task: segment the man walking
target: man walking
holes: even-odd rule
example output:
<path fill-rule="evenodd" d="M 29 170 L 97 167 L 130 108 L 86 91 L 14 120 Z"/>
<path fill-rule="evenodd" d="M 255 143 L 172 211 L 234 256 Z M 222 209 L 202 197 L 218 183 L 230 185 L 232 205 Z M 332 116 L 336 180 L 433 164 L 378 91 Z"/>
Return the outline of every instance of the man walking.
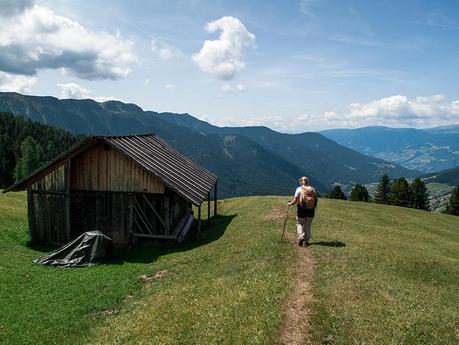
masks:
<path fill-rule="evenodd" d="M 294 197 L 288 204 L 291 205 L 297 204 L 297 221 L 298 245 L 301 246 L 303 245 L 308 246 L 311 238 L 311 225 L 315 214 L 315 210 L 317 206 L 318 199 L 317 194 L 313 187 L 309 186 L 308 178 L 304 176 L 299 179 L 300 186 L 296 189 Z"/>

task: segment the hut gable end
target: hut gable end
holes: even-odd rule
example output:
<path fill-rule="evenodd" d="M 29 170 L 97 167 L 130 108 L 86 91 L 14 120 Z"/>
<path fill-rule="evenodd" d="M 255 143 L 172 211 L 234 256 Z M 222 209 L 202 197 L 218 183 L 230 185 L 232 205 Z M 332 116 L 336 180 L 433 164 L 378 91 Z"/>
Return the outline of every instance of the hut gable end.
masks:
<path fill-rule="evenodd" d="M 119 192 L 134 192 L 155 193 L 164 194 L 164 184 L 156 177 L 147 171 L 133 160 L 111 147 L 103 143 L 99 143 L 72 159 L 71 166 L 71 190 L 78 190 L 106 191 Z"/>

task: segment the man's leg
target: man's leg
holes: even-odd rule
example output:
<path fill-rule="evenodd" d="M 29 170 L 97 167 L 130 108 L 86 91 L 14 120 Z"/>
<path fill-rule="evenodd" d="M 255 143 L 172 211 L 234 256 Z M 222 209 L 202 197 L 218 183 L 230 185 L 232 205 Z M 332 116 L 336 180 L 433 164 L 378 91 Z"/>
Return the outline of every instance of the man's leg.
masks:
<path fill-rule="evenodd" d="M 302 245 L 304 241 L 305 234 L 304 230 L 305 218 L 301 218 L 297 217 L 296 219 L 297 221 L 297 225 L 298 243 L 300 245 Z"/>
<path fill-rule="evenodd" d="M 313 219 L 312 217 L 306 217 L 304 221 L 304 243 L 308 245 L 311 238 L 311 227 Z"/>

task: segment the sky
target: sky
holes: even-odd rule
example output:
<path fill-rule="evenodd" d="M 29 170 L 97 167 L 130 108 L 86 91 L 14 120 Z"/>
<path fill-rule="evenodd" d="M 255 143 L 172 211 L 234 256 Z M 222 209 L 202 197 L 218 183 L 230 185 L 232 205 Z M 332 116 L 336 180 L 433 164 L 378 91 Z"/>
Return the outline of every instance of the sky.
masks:
<path fill-rule="evenodd" d="M 99 102 L 114 99 L 139 105 L 147 111 L 186 113 L 220 126 L 235 126 L 264 125 L 282 132 L 295 133 L 335 128 L 353 128 L 374 125 L 421 128 L 459 124 L 459 1 L 377 0 L 205 1 L 196 0 L 158 1 L 90 0 L 84 1 L 40 0 L 0 0 L 0 91 L 12 91 L 34 95 L 48 95 L 60 98 L 91 98 Z"/>

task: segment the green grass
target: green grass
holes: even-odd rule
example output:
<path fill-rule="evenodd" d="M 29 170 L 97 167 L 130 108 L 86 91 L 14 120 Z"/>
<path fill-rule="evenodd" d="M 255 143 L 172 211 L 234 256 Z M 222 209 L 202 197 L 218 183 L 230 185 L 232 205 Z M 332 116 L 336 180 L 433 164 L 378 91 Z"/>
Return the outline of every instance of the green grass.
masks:
<path fill-rule="evenodd" d="M 0 317 L 0 342 L 11 344 L 129 343 L 134 344 L 146 343 L 171 344 L 189 343 L 200 344 L 212 343 L 235 344 L 244 343 L 265 344 L 274 342 L 280 320 L 281 303 L 289 289 L 287 266 L 294 253 L 288 244 L 279 245 L 278 234 L 270 224 L 259 217 L 265 207 L 270 208 L 278 202 L 278 198 L 263 198 L 263 203 L 252 207 L 257 198 L 233 199 L 220 204 L 222 213 L 208 229 L 204 228 L 201 241 L 179 246 L 160 246 L 146 245 L 130 255 L 111 264 L 79 269 L 58 269 L 35 264 L 31 261 L 44 253 L 27 247 L 28 237 L 26 228 L 25 195 L 11 193 L 0 197 L 0 275 L 2 310 Z M 151 275 L 160 270 L 171 271 L 165 278 L 147 283 L 140 282 L 136 277 L 141 274 Z M 116 309 L 120 313 L 113 315 L 104 315 L 103 310 Z"/>
<path fill-rule="evenodd" d="M 201 240 L 180 246 L 147 244 L 105 265 L 79 269 L 58 269 L 34 264 L 32 260 L 44 254 L 41 249 L 28 246 L 25 194 L 0 195 L 0 343 L 11 344 L 249 344 L 275 344 L 281 319 L 282 302 L 292 287 L 289 267 L 294 259 L 294 250 L 287 242 L 279 243 L 282 219 L 267 220 L 266 216 L 273 207 L 284 211 L 285 197 L 252 197 L 226 200 L 219 205 L 220 215 L 208 229 L 204 228 Z M 459 217 L 382 205 L 322 199 L 313 226 L 313 245 L 309 248 L 316 262 L 313 290 L 315 299 L 311 319 L 311 344 L 451 344 L 459 342 L 459 250 Z M 170 270 L 163 279 L 142 283 L 136 277 L 141 274 L 151 275 L 160 270 Z M 294 216 L 292 211 L 287 230 L 294 233 Z M 104 314 L 108 310 L 116 310 L 112 315 Z"/>
<path fill-rule="evenodd" d="M 427 183 L 427 186 L 426 184 L 429 193 L 436 193 L 440 191 L 442 191 L 446 189 L 451 188 L 451 186 L 447 184 L 443 183 L 431 182 L 432 183 Z"/>
<path fill-rule="evenodd" d="M 312 252 L 317 262 L 315 277 L 314 294 L 317 301 L 312 320 L 312 339 L 314 344 L 328 341 L 332 344 L 451 344 L 459 342 L 459 234 L 459 218 L 422 211 L 382 205 L 330 200 L 323 200 L 314 229 L 315 236 L 325 243 L 335 241 L 344 242 L 343 247 L 312 246 Z"/>

